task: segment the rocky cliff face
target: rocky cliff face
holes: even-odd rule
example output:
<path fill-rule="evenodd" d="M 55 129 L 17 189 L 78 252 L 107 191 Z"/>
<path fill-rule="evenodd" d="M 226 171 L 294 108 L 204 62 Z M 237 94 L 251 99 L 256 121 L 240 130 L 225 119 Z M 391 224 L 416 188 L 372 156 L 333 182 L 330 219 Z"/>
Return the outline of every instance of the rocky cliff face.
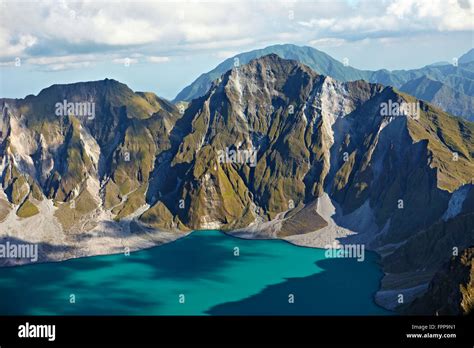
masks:
<path fill-rule="evenodd" d="M 233 68 L 234 64 L 246 64 L 253 60 L 269 54 L 276 54 L 282 58 L 295 60 L 309 67 L 320 74 L 331 77 L 339 81 L 352 81 L 363 80 L 373 83 L 378 83 L 388 86 L 392 86 L 418 98 L 429 102 L 454 115 L 473 121 L 472 106 L 474 102 L 474 63 L 472 59 L 472 49 L 460 58 L 456 67 L 449 63 L 427 65 L 421 68 L 409 70 L 397 70 L 391 71 L 384 69 L 373 71 L 357 69 L 342 63 L 323 52 L 312 47 L 287 44 L 269 46 L 265 48 L 242 53 L 227 59 L 212 70 L 199 76 L 196 80 L 182 90 L 173 101 L 190 101 L 206 94 L 214 80 Z"/>
<path fill-rule="evenodd" d="M 91 251 L 106 234 L 108 243 L 121 246 L 124 241 L 115 235 L 144 236 L 153 241 L 168 233 L 198 229 L 217 228 L 251 238 L 286 238 L 294 243 L 322 247 L 338 239 L 343 243 L 362 243 L 381 254 L 386 276 L 377 301 L 390 309 L 396 307 L 397 294 L 423 289 L 454 247 L 466 247 L 474 243 L 473 222 L 474 124 L 452 116 L 393 88 L 361 81 L 343 82 L 318 74 L 305 65 L 270 54 L 230 70 L 215 81 L 205 95 L 192 101 L 183 114 L 173 105 L 151 93 L 136 93 L 117 81 L 109 80 L 48 87 L 38 95 L 19 100 L 2 100 L 0 145 L 2 190 L 0 200 L 0 219 L 11 235 L 26 238 L 32 235 L 24 227 L 30 220 L 52 231 L 47 240 L 78 247 L 86 242 Z M 45 236 L 35 235 L 36 240 L 42 241 Z M 77 253 L 56 258 L 75 257 Z"/>
<path fill-rule="evenodd" d="M 293 61 L 283 60 L 275 55 L 270 55 L 237 69 L 231 70 L 215 83 L 205 96 L 192 102 L 177 126 L 182 131 L 183 139 L 170 165 L 171 170 L 175 169 L 177 174 L 169 175 L 174 181 L 165 186 L 177 188 L 178 198 L 187 203 L 181 211 L 176 209 L 177 199 L 173 196 L 167 200 L 167 192 L 158 192 L 169 206 L 170 211 L 177 213 L 183 221 L 192 228 L 212 227 L 225 228 L 243 227 L 256 219 L 269 220 L 282 213 L 312 200 L 322 192 L 324 180 L 329 168 L 329 148 L 332 142 L 331 127 L 336 117 L 349 113 L 357 103 L 362 103 L 380 87 L 367 85 L 367 95 L 337 96 L 338 92 L 347 94 L 342 85 L 331 79 L 318 75 L 308 68 Z M 331 100 L 331 93 L 340 100 Z M 178 172 L 184 173 L 184 180 Z"/>
<path fill-rule="evenodd" d="M 418 298 L 403 311 L 408 314 L 427 315 L 465 315 L 472 314 L 474 309 L 474 248 L 470 247 L 461 252 L 458 256 L 452 257 L 450 261 L 443 266 L 435 275 L 430 283 L 427 291 L 422 297 Z"/>
<path fill-rule="evenodd" d="M 65 229 L 69 229 L 82 216 L 98 208 L 111 209 L 117 218 L 125 216 L 145 203 L 144 194 L 156 157 L 171 146 L 168 134 L 179 115 L 178 110 L 171 104 L 149 93 L 135 93 L 126 86 L 113 80 L 67 85 L 55 85 L 44 90 L 37 96 L 30 96 L 21 100 L 2 100 L 2 136 L 1 140 L 2 180 L 3 189 L 12 205 L 20 205 L 27 201 L 35 204 L 44 199 L 50 199 L 58 206 L 57 217 Z"/>
<path fill-rule="evenodd" d="M 447 208 L 451 192 L 472 180 L 472 124 L 454 118 L 427 104 L 389 88 L 360 81 L 343 83 L 317 74 L 307 67 L 294 61 L 284 60 L 275 55 L 268 55 L 241 67 L 233 69 L 218 79 L 204 97 L 194 100 L 176 126 L 184 138 L 168 169 L 170 180 L 164 188 L 172 188 L 179 193 L 178 197 L 168 195 L 166 191 L 158 191 L 169 210 L 192 228 L 212 226 L 226 229 L 244 226 L 257 219 L 265 221 L 313 201 L 326 192 L 339 204 L 344 214 L 350 214 L 367 203 L 374 214 L 374 222 L 380 229 L 385 226 L 388 233 L 376 237 L 379 244 L 394 243 L 405 239 L 415 230 L 427 226 L 440 217 Z M 381 105 L 411 103 L 418 106 L 419 118 L 381 115 Z M 237 154 L 235 160 L 218 156 L 232 151 Z M 239 158 L 238 153 L 255 155 L 255 160 Z M 176 209 L 179 199 L 186 203 L 183 210 Z M 208 197 L 206 204 L 202 204 L 204 197 Z M 183 181 L 181 172 L 187 176 Z"/>

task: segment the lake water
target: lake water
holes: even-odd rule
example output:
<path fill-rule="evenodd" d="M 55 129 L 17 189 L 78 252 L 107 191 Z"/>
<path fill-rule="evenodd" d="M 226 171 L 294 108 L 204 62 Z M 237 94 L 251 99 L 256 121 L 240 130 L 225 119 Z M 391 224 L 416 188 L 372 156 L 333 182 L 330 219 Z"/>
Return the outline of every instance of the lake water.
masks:
<path fill-rule="evenodd" d="M 245 240 L 229 236 L 217 231 L 197 231 L 172 243 L 132 253 L 128 256 L 122 254 L 75 259 L 62 262 L 38 264 L 9 268 L 0 268 L 0 315 L 206 315 L 210 314 L 221 315 L 381 315 L 390 313 L 375 304 L 372 297 L 378 289 L 382 273 L 377 264 L 377 254 L 366 252 L 364 263 L 348 258 L 326 258 L 324 249 L 299 247 L 280 240 Z M 234 247 L 239 247 L 240 256 L 234 256 Z M 294 303 L 289 303 L 290 294 L 294 296 Z M 70 303 L 72 293 L 76 303 Z"/>

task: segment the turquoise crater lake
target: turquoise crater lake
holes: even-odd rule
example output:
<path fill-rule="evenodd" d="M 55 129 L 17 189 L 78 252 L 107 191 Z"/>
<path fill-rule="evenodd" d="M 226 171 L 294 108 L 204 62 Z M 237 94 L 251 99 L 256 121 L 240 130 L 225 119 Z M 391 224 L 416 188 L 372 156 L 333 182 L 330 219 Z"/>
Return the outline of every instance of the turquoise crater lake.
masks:
<path fill-rule="evenodd" d="M 366 252 L 364 263 L 348 258 L 326 258 L 324 249 L 299 247 L 280 240 L 246 240 L 233 237 L 218 231 L 197 231 L 172 243 L 132 253 L 128 256 L 122 254 L 75 259 L 62 262 L 37 264 L 8 268 L 0 268 L 0 315 L 341 315 L 382 315 L 391 313 L 374 304 L 373 297 L 378 288 L 382 274 L 377 264 L 377 254 Z M 240 256 L 234 256 L 234 247 L 239 247 Z M 75 303 L 70 303 L 70 294 L 75 295 Z M 294 303 L 289 303 L 289 294 L 294 295 Z"/>

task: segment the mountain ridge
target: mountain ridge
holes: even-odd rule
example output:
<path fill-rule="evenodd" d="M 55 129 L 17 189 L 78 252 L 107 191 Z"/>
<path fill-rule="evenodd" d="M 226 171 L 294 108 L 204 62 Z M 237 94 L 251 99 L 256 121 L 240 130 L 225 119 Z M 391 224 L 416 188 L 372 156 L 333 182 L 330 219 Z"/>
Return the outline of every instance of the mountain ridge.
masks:
<path fill-rule="evenodd" d="M 471 104 L 474 99 L 473 89 L 474 67 L 472 60 L 464 58 L 469 52 L 459 59 L 459 68 L 451 65 L 430 65 L 417 69 L 388 71 L 386 68 L 373 71 L 367 70 L 360 70 L 344 64 L 338 61 L 327 54 L 312 47 L 287 44 L 281 44 L 241 53 L 225 60 L 216 67 L 207 73 L 201 74 L 194 82 L 187 86 L 173 99 L 174 104 L 181 101 L 187 102 L 192 99 L 203 95 L 209 88 L 212 82 L 227 70 L 231 69 L 234 64 L 244 64 L 253 59 L 266 54 L 275 53 L 285 59 L 295 59 L 309 66 L 320 74 L 330 76 L 341 81 L 350 81 L 362 79 L 369 82 L 393 86 L 398 88 L 412 80 L 424 76 L 436 81 L 441 82 L 456 91 L 465 94 Z M 453 108 L 454 103 L 450 98 L 450 102 L 445 104 L 444 100 L 438 101 L 443 109 L 457 116 L 465 117 L 469 119 L 473 118 L 472 111 L 468 106 Z M 421 99 L 420 94 L 415 96 Z M 434 100 L 426 100 L 431 102 Z"/>
<path fill-rule="evenodd" d="M 440 232 L 436 224 L 446 218 L 446 230 L 454 237 L 460 235 L 473 239 L 462 220 L 465 212 L 471 211 L 474 159 L 474 124 L 448 114 L 435 106 L 389 87 L 360 80 L 344 82 L 319 74 L 306 65 L 270 54 L 229 70 L 213 83 L 205 95 L 192 101 L 184 112 L 150 93 L 134 92 L 118 82 L 103 82 L 115 87 L 112 94 L 99 83 L 49 89 L 38 95 L 15 101 L 1 99 L 0 169 L 2 186 L 0 201 L 7 211 L 4 223 L 12 225 L 18 239 L 51 238 L 79 250 L 53 256 L 62 259 L 92 252 L 110 253 L 133 241 L 133 249 L 173 240 L 195 229 L 220 229 L 245 238 L 283 238 L 296 244 L 322 247 L 333 242 L 363 244 L 383 256 L 381 263 L 387 273 L 379 302 L 388 308 L 395 308 L 397 297 L 386 291 L 409 291 L 411 284 L 422 285 L 433 274 L 426 271 L 425 278 L 413 276 L 410 258 L 395 258 L 396 253 L 414 253 L 410 245 L 419 246 L 416 236 L 433 236 Z M 95 103 L 94 118 L 72 114 L 56 115 L 55 104 L 66 101 Z M 48 236 L 32 236 L 24 226 L 33 222 L 40 226 L 48 225 Z M 430 246 L 430 251 L 442 259 L 451 246 L 448 242 Z M 24 217 L 32 204 L 40 213 Z M 44 250 L 42 258 L 52 257 Z M 423 266 L 432 261 L 420 260 Z"/>

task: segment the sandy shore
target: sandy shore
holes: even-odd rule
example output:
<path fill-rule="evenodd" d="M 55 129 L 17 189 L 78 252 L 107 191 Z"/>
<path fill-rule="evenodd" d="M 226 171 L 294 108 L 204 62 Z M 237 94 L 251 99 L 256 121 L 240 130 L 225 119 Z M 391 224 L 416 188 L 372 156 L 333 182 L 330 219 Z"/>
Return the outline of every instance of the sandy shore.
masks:
<path fill-rule="evenodd" d="M 122 253 L 126 253 L 148 248 L 167 243 L 187 235 L 189 233 L 178 231 L 172 232 L 146 228 L 138 222 L 137 217 L 146 209 L 146 205 L 140 209 L 133 215 L 118 222 L 114 221 L 110 213 L 99 209 L 87 216 L 71 231 L 64 232 L 60 224 L 54 214 L 57 209 L 50 200 L 43 200 L 37 204 L 40 213 L 27 219 L 18 218 L 13 208 L 0 224 L 0 241 L 13 241 L 17 244 L 38 244 L 38 262 L 50 262 L 61 261 L 81 257 Z M 31 259 L 0 259 L 0 266 L 11 266 L 31 263 Z M 93 220 L 93 225 L 88 223 Z M 90 225 L 96 226 L 90 229 Z"/>

